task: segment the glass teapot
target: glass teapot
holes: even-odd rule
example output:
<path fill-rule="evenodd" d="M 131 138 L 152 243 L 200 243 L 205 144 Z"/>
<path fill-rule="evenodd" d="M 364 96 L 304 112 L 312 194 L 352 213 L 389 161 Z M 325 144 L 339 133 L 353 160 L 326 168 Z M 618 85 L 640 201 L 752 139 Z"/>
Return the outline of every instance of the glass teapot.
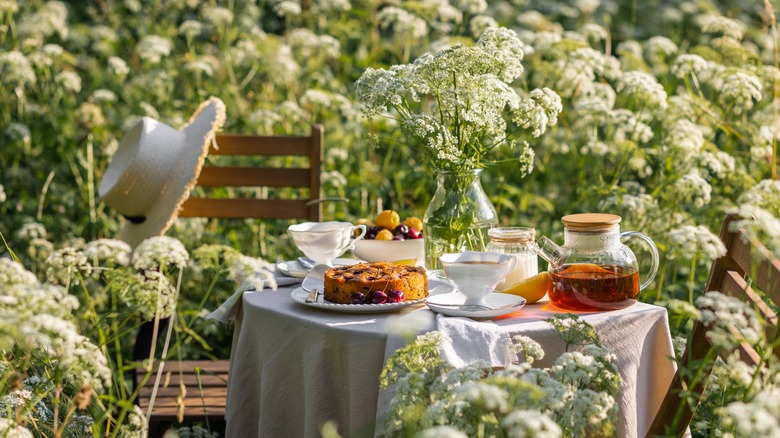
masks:
<path fill-rule="evenodd" d="M 562 248 L 547 237 L 541 237 L 537 242 L 537 253 L 549 263 L 548 295 L 553 304 L 562 308 L 574 310 L 613 310 L 628 307 L 636 302 L 640 291 L 649 285 L 656 275 L 659 261 L 658 250 L 652 239 L 641 233 L 632 231 L 621 233 L 619 226 L 622 217 L 613 214 L 593 213 L 566 215 L 561 220 L 564 225 L 564 244 Z M 620 242 L 622 237 L 639 237 L 649 245 L 652 256 L 650 272 L 640 285 L 638 264 L 635 254 L 625 245 Z"/>

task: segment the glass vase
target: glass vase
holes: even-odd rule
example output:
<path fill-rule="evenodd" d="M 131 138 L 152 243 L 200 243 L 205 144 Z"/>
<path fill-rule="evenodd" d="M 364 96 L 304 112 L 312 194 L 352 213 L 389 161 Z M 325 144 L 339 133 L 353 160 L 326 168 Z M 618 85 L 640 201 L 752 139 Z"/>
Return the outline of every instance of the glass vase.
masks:
<path fill-rule="evenodd" d="M 480 180 L 481 168 L 459 171 L 441 171 L 437 173 L 437 188 L 426 210 L 424 217 L 425 265 L 428 270 L 439 276 L 443 275 L 439 258 L 442 254 L 469 251 L 484 251 L 490 240 L 487 231 L 498 223 L 496 210 L 481 186 Z"/>

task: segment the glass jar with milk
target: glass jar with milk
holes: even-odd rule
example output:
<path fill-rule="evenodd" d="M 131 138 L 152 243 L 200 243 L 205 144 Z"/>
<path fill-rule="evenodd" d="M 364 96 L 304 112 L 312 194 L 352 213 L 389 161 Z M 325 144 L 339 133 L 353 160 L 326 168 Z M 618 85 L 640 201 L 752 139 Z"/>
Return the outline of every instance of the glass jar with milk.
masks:
<path fill-rule="evenodd" d="M 513 255 L 517 260 L 514 269 L 507 274 L 505 281 L 497 286 L 496 290 L 502 291 L 521 281 L 538 273 L 538 259 L 536 250 L 535 235 L 535 229 L 531 227 L 498 227 L 487 230 L 490 241 L 486 249 L 488 251 Z"/>

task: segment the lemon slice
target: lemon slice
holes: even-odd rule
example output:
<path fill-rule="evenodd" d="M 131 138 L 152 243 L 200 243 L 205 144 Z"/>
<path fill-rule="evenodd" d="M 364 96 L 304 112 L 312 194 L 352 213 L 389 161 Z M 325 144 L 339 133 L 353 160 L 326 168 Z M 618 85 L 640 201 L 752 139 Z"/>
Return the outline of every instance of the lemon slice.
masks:
<path fill-rule="evenodd" d="M 416 265 L 416 260 L 418 259 L 402 259 L 404 260 L 395 261 L 391 262 L 391 263 L 399 265 L 408 266 L 412 266 L 412 267 Z"/>
<path fill-rule="evenodd" d="M 512 285 L 502 291 L 502 293 L 514 294 L 525 298 L 528 304 L 534 303 L 540 300 L 547 293 L 547 289 L 549 274 L 546 270 Z"/>

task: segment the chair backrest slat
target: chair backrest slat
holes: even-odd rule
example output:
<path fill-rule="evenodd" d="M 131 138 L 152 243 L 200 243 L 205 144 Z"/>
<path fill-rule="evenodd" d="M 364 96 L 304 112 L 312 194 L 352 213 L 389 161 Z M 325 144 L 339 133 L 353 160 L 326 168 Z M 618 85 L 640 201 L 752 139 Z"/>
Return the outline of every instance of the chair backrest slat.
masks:
<path fill-rule="evenodd" d="M 780 303 L 780 260 L 771 256 L 769 250 L 760 242 L 753 240 L 751 243 L 753 248 L 753 252 L 760 255 L 761 259 L 754 267 L 754 272 L 750 273 L 753 278 L 756 285 L 760 289 L 775 303 Z"/>
<path fill-rule="evenodd" d="M 311 169 L 303 168 L 235 167 L 236 166 L 214 167 L 210 166 L 203 168 L 196 184 L 202 187 L 309 187 Z"/>
<path fill-rule="evenodd" d="M 178 216 L 187 217 L 236 218 L 240 219 L 257 218 L 268 218 L 291 219 L 306 217 L 310 209 L 305 200 L 255 199 L 222 199 L 200 198 L 191 198 L 186 201 L 182 213 Z"/>
<path fill-rule="evenodd" d="M 243 187 L 308 189 L 308 197 L 300 199 L 268 199 L 220 198 L 211 196 L 199 197 L 194 194 L 182 204 L 179 217 L 289 219 L 304 219 L 312 221 L 319 221 L 321 217 L 321 206 L 319 202 L 321 189 L 320 181 L 324 133 L 321 125 L 312 125 L 311 136 L 254 136 L 225 134 L 217 135 L 209 154 L 221 156 L 307 157 L 309 167 L 287 168 L 255 167 L 228 165 L 223 166 L 208 164 L 204 165 L 197 181 L 196 186 L 210 189 L 223 187 L 228 188 Z"/>
<path fill-rule="evenodd" d="M 217 147 L 212 147 L 209 153 L 211 155 L 229 155 L 248 156 L 252 155 L 273 156 L 309 156 L 311 151 L 311 143 L 312 137 L 308 136 L 254 136 L 227 134 L 221 134 L 216 136 L 216 143 Z"/>
<path fill-rule="evenodd" d="M 753 286 L 762 292 L 774 304 L 780 303 L 780 261 L 775 257 L 758 241 L 749 239 L 742 230 L 732 230 L 733 224 L 739 218 L 734 215 L 728 215 L 722 226 L 720 237 L 727 249 L 726 255 L 714 261 L 704 291 L 718 291 L 750 303 L 766 323 L 766 336 L 772 342 L 777 334 L 775 328 L 778 322 L 777 314 Z M 687 428 L 693 416 L 696 406 L 689 406 L 681 397 L 682 393 L 696 394 L 700 397 L 704 389 L 704 383 L 713 363 L 709 362 L 706 367 L 698 372 L 699 380 L 695 382 L 689 381 L 690 377 L 683 378 L 678 370 L 646 436 L 682 436 Z M 708 328 L 696 320 L 688 346 L 680 361 L 681 367 L 689 369 L 696 364 L 701 367 L 702 360 L 711 352 L 711 346 L 707 338 Z M 728 330 L 739 342 L 738 350 L 742 361 L 755 365 L 760 363 L 760 357 L 753 345 L 749 344 L 733 326 L 729 326 Z M 675 418 L 678 419 L 673 430 L 668 427 Z M 775 348 L 774 354 L 780 358 L 780 348 Z M 732 352 L 716 352 L 723 357 Z M 745 280 L 745 276 L 750 277 L 752 285 Z"/>

